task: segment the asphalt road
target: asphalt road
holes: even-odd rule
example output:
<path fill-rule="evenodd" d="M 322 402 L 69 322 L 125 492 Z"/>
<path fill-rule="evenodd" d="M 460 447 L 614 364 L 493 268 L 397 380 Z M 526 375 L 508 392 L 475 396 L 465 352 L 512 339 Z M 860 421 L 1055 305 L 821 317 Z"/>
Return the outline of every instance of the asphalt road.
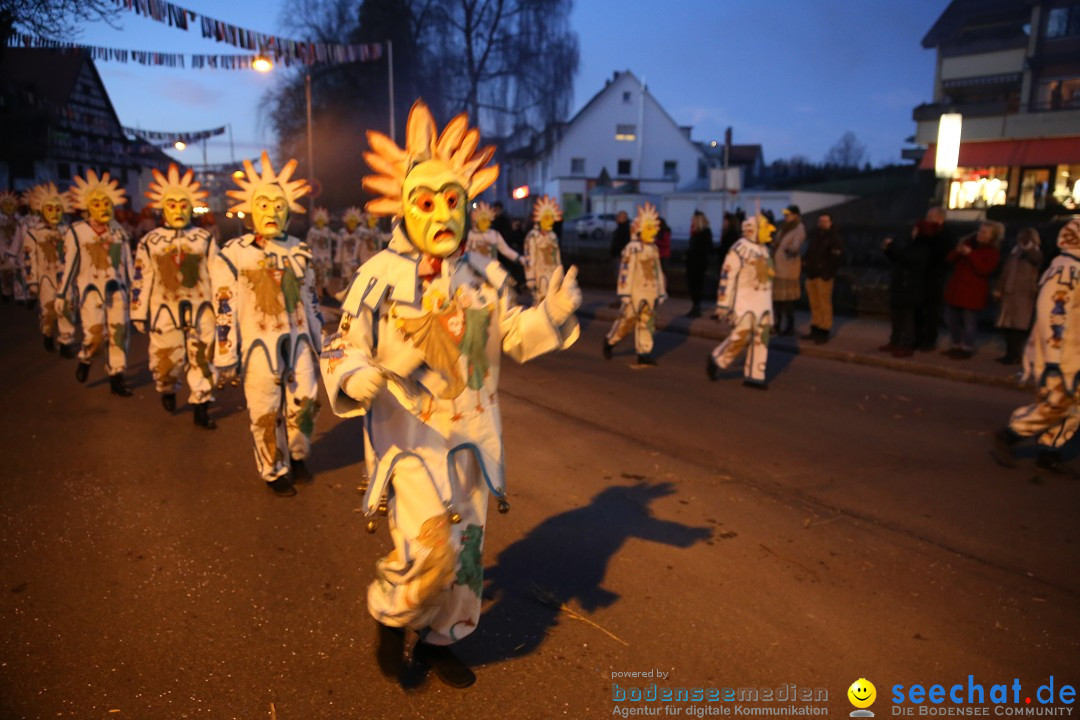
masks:
<path fill-rule="evenodd" d="M 85 388 L 73 381 L 74 363 L 45 353 L 27 311 L 0 305 L 0 443 L 4 459 L 0 498 L 3 585 L 0 589 L 0 718 L 275 718 L 596 718 L 613 716 L 612 686 L 775 687 L 826 688 L 832 716 L 850 712 L 845 689 L 860 676 L 878 685 L 877 716 L 889 716 L 888 691 L 894 684 L 1019 681 L 1030 691 L 1048 679 L 1080 685 L 1080 482 L 996 467 L 987 454 L 989 435 L 1026 394 L 774 352 L 768 393 L 744 388 L 736 374 L 710 384 L 703 373 L 707 341 L 676 335 L 658 336 L 659 368 L 634 371 L 628 346 L 606 363 L 598 352 L 604 328 L 592 323 L 572 350 L 522 366 L 505 363 L 501 396 L 513 510 L 491 516 L 486 530 L 486 614 L 459 652 L 477 666 L 478 682 L 465 692 L 448 689 L 431 676 L 406 690 L 384 680 L 373 665 L 373 628 L 362 599 L 376 558 L 390 547 L 385 529 L 369 537 L 360 522 L 359 422 L 320 415 L 311 467 L 317 478 L 288 500 L 270 494 L 256 474 L 241 393 L 229 389 L 213 411 L 221 427 L 213 434 L 195 429 L 186 404 L 171 418 L 162 411 L 145 365 L 145 338 L 135 337 L 131 369 L 135 398 L 112 397 L 98 362 Z M 670 674 L 665 679 L 613 678 L 611 674 L 655 670 Z"/>

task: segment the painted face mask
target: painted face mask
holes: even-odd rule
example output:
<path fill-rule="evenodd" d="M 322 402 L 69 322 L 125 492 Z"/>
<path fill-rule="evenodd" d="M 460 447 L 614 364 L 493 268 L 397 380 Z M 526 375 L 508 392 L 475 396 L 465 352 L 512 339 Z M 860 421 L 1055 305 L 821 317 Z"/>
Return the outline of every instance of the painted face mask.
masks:
<path fill-rule="evenodd" d="M 1057 240 L 1057 245 L 1061 250 L 1076 253 L 1080 248 L 1080 219 L 1073 219 L 1060 230 Z"/>
<path fill-rule="evenodd" d="M 534 205 L 533 216 L 533 220 L 537 223 L 544 232 L 549 232 L 557 221 L 561 220 L 563 216 L 561 209 L 558 203 L 554 198 L 545 195 L 540 197 Z"/>
<path fill-rule="evenodd" d="M 127 201 L 126 194 L 115 179 L 111 179 L 109 173 L 105 172 L 99 177 L 94 170 L 87 170 L 85 179 L 79 176 L 74 177 L 74 184 L 70 191 L 72 205 L 75 210 L 85 211 L 92 222 L 103 225 L 107 224 L 114 216 L 115 206 L 123 204 Z"/>
<path fill-rule="evenodd" d="M 55 184 L 50 182 L 33 187 L 27 195 L 27 200 L 32 211 L 40 214 L 45 222 L 49 227 L 54 228 L 62 221 L 63 214 L 71 210 L 67 195 L 59 192 Z"/>
<path fill-rule="evenodd" d="M 350 207 L 345 210 L 342 217 L 343 222 L 346 228 L 350 233 L 356 230 L 362 221 L 363 215 L 362 211 L 356 207 Z"/>
<path fill-rule="evenodd" d="M 283 167 L 279 173 L 275 173 L 267 153 L 263 151 L 261 155 L 261 173 L 257 173 L 249 160 L 244 161 L 245 174 L 244 178 L 233 178 L 240 189 L 226 192 L 229 196 L 241 202 L 229 208 L 231 212 L 242 212 L 250 215 L 254 232 L 262 237 L 273 239 L 285 234 L 290 212 L 306 212 L 297 200 L 311 191 L 305 179 L 289 180 L 297 165 L 296 159 L 290 159 Z"/>
<path fill-rule="evenodd" d="M 467 114 L 459 114 L 438 134 L 433 117 L 425 104 L 418 99 L 411 109 L 407 126 L 405 148 L 399 148 L 392 140 L 378 132 L 369 131 L 367 136 L 371 150 L 364 155 L 366 161 L 377 174 L 366 176 L 363 181 L 364 189 L 380 196 L 366 204 L 373 216 L 402 217 L 405 235 L 420 252 L 437 257 L 447 257 L 457 250 L 464 234 L 467 203 L 492 184 L 498 176 L 498 165 L 487 165 L 494 153 L 493 146 L 477 151 L 480 131 L 468 128 Z"/>
<path fill-rule="evenodd" d="M 16 194 L 10 191 L 0 192 L 0 212 L 1 212 L 7 215 L 14 215 L 16 211 L 18 202 L 18 198 Z"/>
<path fill-rule="evenodd" d="M 193 181 L 193 171 L 189 169 L 181 177 L 178 167 L 175 163 L 171 163 L 165 175 L 156 169 L 152 170 L 154 178 L 145 194 L 151 202 L 151 207 L 161 210 L 165 227 L 182 229 L 190 226 L 193 209 L 204 202 L 209 193 L 201 189 L 198 182 Z"/>
<path fill-rule="evenodd" d="M 494 215 L 493 209 L 486 203 L 481 202 L 473 210 L 471 214 L 472 223 L 480 233 L 486 232 L 491 226 Z"/>
<path fill-rule="evenodd" d="M 312 219 L 316 228 L 321 229 L 325 228 L 329 220 L 328 212 L 325 208 L 317 207 L 313 213 Z"/>
<path fill-rule="evenodd" d="M 644 243 L 654 243 L 660 229 L 659 218 L 656 208 L 653 204 L 647 202 L 637 208 L 637 213 L 631 227 L 631 235 L 636 236 Z"/>

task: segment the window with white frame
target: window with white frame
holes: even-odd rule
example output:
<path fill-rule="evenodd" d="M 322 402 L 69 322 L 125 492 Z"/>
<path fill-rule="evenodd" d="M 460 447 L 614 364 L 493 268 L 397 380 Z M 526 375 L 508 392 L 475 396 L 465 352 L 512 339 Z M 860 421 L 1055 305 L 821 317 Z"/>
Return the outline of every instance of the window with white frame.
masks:
<path fill-rule="evenodd" d="M 617 141 L 626 141 L 628 142 L 636 140 L 636 125 L 632 124 L 616 124 L 615 139 Z"/>

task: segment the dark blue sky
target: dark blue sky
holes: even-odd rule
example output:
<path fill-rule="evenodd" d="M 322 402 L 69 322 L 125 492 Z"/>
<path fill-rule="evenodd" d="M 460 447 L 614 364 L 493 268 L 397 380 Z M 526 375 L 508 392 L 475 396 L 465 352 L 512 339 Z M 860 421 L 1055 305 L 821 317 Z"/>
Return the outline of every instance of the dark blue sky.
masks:
<path fill-rule="evenodd" d="M 722 139 L 724 128 L 732 125 L 736 143 L 762 143 L 767 162 L 799 154 L 817 162 L 845 131 L 851 130 L 866 144 L 873 164 L 897 160 L 905 138 L 913 134 L 912 107 L 931 99 L 935 53 L 921 48 L 920 40 L 947 5 L 947 0 L 720 0 L 577 0 L 570 20 L 579 37 L 581 62 L 574 93 L 575 111 L 601 89 L 614 70 L 633 70 L 679 124 L 693 126 L 695 140 Z M 97 65 L 123 124 L 158 130 L 196 130 L 231 123 L 238 157 L 252 156 L 273 141 L 257 112 L 258 98 L 276 79 L 250 71 L 184 70 L 102 62 Z M 238 49 L 203 39 L 197 29 L 184 32 L 130 13 L 122 14 L 120 31 L 99 23 L 86 25 L 79 41 L 88 44 L 179 52 L 232 53 Z M 246 28 L 287 36 L 295 35 L 278 19 L 284 0 L 183 0 L 185 6 Z M 211 141 L 208 150 L 210 162 L 229 160 L 228 140 Z M 185 150 L 187 162 L 200 162 L 201 150 Z"/>

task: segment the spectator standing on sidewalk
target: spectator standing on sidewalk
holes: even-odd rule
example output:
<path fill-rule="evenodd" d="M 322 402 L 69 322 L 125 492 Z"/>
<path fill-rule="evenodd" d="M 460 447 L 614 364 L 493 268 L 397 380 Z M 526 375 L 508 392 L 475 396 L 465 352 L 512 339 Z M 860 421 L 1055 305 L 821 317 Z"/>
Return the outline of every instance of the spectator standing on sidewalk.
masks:
<path fill-rule="evenodd" d="M 828 342 L 833 322 L 832 296 L 835 276 L 843 257 L 843 240 L 833 225 L 831 215 L 826 212 L 820 214 L 817 220 L 817 227 L 809 241 L 803 262 L 807 277 L 806 288 L 811 314 L 811 326 L 809 332 L 800 338 L 820 344 Z"/>
<path fill-rule="evenodd" d="M 998 222 L 984 222 L 976 234 L 963 238 L 953 250 L 948 253 L 947 261 L 955 267 L 945 289 L 946 313 L 952 345 L 944 354 L 954 359 L 968 359 L 973 357 L 978 313 L 986 307 L 989 294 L 989 279 L 999 263 L 999 246 L 1004 233 L 1004 226 Z"/>
<path fill-rule="evenodd" d="M 943 291 L 949 272 L 948 254 L 954 249 L 956 242 L 954 237 L 945 226 L 945 211 L 939 207 L 930 207 L 924 220 L 916 224 L 912 232 L 926 244 L 927 252 L 923 290 L 916 316 L 916 346 L 919 351 L 928 352 L 935 350 L 942 317 Z"/>
<path fill-rule="evenodd" d="M 671 256 L 671 229 L 663 217 L 659 217 L 659 232 L 655 241 L 659 255 L 663 271 L 666 273 L 668 269 L 668 262 Z"/>
<path fill-rule="evenodd" d="M 894 357 L 912 357 L 916 341 L 917 315 L 922 306 L 927 278 L 927 266 L 930 254 L 929 239 L 914 230 L 909 240 L 897 242 L 891 236 L 884 239 L 882 248 L 892 267 L 890 276 L 889 293 L 891 324 L 891 333 L 888 343 L 879 347 L 880 351 L 892 353 Z"/>
<path fill-rule="evenodd" d="M 1020 231 L 1015 245 L 1006 260 L 992 296 L 999 304 L 996 326 L 1001 329 L 1006 345 L 1005 355 L 997 358 L 997 362 L 1008 365 L 1020 364 L 1024 345 L 1031 326 L 1042 258 L 1041 241 L 1037 231 L 1029 227 Z"/>
<path fill-rule="evenodd" d="M 806 240 L 806 231 L 801 219 L 800 208 L 796 205 L 789 205 L 783 212 L 783 220 L 777 230 L 777 239 L 774 252 L 774 258 L 776 274 L 773 283 L 773 297 L 778 335 L 787 336 L 794 334 L 794 309 L 796 301 L 801 297 L 800 280 L 802 265 L 801 253 Z"/>
<path fill-rule="evenodd" d="M 707 218 L 704 213 L 699 210 L 695 210 L 691 221 L 689 245 L 686 258 L 686 279 L 692 306 L 686 317 L 696 318 L 701 316 L 701 305 L 704 295 L 704 282 L 710 254 L 713 248 L 713 235 Z"/>

